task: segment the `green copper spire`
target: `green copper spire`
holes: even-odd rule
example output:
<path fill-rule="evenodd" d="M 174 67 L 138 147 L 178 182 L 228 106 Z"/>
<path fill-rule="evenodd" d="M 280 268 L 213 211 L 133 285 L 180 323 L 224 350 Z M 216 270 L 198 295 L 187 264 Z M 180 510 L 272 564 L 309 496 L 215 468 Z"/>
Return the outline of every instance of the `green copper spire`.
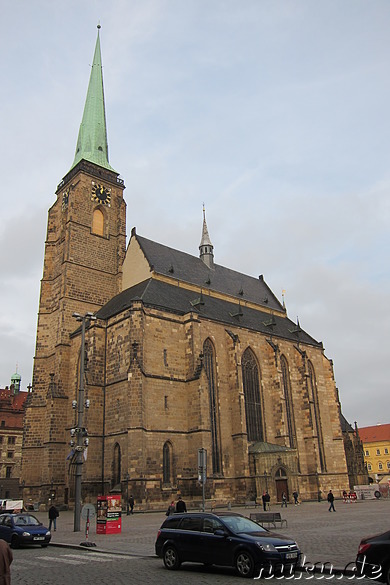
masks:
<path fill-rule="evenodd" d="M 99 23 L 95 51 L 83 116 L 79 132 L 75 156 L 71 169 L 74 167 L 83 159 L 110 170 L 116 172 L 109 164 L 104 96 L 102 66 L 99 30 L 101 28 Z"/>

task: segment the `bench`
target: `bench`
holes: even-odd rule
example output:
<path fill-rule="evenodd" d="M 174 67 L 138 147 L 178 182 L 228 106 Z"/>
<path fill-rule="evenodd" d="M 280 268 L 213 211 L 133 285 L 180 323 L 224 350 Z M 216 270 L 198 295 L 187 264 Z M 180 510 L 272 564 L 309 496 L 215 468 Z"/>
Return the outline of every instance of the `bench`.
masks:
<path fill-rule="evenodd" d="M 284 523 L 287 528 L 287 520 L 281 518 L 281 514 L 278 512 L 265 512 L 261 513 L 251 513 L 249 518 L 262 525 L 267 524 L 268 526 L 273 525 L 274 528 L 276 528 L 276 524 L 280 524 L 281 528 Z"/>
<path fill-rule="evenodd" d="M 211 512 L 214 512 L 214 510 L 221 509 L 226 509 L 230 510 L 231 508 L 231 504 L 229 501 L 228 503 L 212 504 L 211 507 Z"/>
<path fill-rule="evenodd" d="M 245 508 L 255 508 L 259 506 L 259 504 L 255 501 L 248 501 L 246 502 L 245 503 Z"/>

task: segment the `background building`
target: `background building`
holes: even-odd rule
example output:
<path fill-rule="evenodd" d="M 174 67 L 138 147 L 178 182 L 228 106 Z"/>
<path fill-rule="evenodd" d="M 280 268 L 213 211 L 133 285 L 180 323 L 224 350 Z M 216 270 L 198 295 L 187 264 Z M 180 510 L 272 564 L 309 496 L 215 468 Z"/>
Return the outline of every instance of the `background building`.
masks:
<path fill-rule="evenodd" d="M 288 318 L 286 311 L 261 276 L 256 279 L 216 264 L 204 214 L 198 258 L 139 236 L 134 228 L 126 251 L 126 205 L 123 198 L 124 181 L 109 163 L 108 155 L 100 45 L 98 34 L 89 86 L 73 164 L 58 186 L 55 201 L 49 212 L 38 320 L 33 390 L 27 403 L 23 444 L 23 475 L 25 499 L 42 500 L 48 492 L 55 491 L 57 502 L 71 503 L 74 499 L 74 474 L 83 469 L 83 500 L 92 500 L 111 490 L 133 493 L 139 507 L 160 507 L 180 493 L 188 499 L 199 500 L 202 492 L 198 479 L 198 449 L 208 450 L 207 499 L 242 503 L 260 496 L 266 488 L 275 502 L 297 490 L 303 499 L 313 499 L 332 488 L 336 495 L 348 486 L 348 473 L 340 417 L 340 405 L 331 361 L 325 355 L 323 345 Z M 78 427 L 81 410 L 84 425 Z"/>
<path fill-rule="evenodd" d="M 363 443 L 364 455 L 365 461 L 370 478 L 374 481 L 380 480 L 386 475 L 390 475 L 390 424 L 381 424 L 373 426 L 359 428 L 360 437 Z"/>
<path fill-rule="evenodd" d="M 20 479 L 22 450 L 23 428 L 23 421 L 25 404 L 28 393 L 20 391 L 21 379 L 20 374 L 16 373 L 11 378 L 11 384 L 9 388 L 0 389 L 0 499 L 17 499 L 21 497 L 21 492 Z"/>

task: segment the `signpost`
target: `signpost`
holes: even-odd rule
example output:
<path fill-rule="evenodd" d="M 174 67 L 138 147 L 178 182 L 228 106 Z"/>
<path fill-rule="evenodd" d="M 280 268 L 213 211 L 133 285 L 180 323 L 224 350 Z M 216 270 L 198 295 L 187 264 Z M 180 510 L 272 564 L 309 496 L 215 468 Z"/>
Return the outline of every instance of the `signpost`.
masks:
<path fill-rule="evenodd" d="M 86 520 L 86 527 L 85 531 L 86 541 L 79 544 L 81 545 L 79 546 L 92 547 L 96 546 L 96 544 L 91 542 L 88 540 L 89 536 L 90 519 L 92 519 L 96 517 L 96 513 L 95 506 L 92 504 L 85 504 L 82 509 L 81 514 L 82 518 Z"/>
<path fill-rule="evenodd" d="M 205 510 L 205 487 L 207 475 L 207 450 L 201 447 L 198 451 L 198 477 L 199 481 L 202 485 L 202 507 L 203 513 Z"/>

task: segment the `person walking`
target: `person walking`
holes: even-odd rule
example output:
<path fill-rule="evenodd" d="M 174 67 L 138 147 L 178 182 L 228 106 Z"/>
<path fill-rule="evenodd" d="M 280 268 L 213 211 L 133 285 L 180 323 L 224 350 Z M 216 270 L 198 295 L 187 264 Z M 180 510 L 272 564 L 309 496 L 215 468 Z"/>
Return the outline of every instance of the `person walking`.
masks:
<path fill-rule="evenodd" d="M 267 498 L 266 493 L 264 490 L 262 497 L 263 506 L 263 510 L 266 511 L 267 509 L 267 500 L 266 502 Z"/>
<path fill-rule="evenodd" d="M 270 496 L 268 492 L 269 491 L 266 491 L 265 496 L 266 507 L 266 511 L 269 511 L 270 509 Z"/>
<path fill-rule="evenodd" d="M 183 501 L 181 496 L 179 496 L 178 501 L 176 505 L 176 512 L 180 513 L 184 512 L 188 512 L 187 511 L 186 503 Z"/>
<path fill-rule="evenodd" d="M 333 509 L 334 513 L 336 511 L 334 505 L 334 496 L 331 489 L 329 492 L 327 496 L 327 500 L 330 504 L 329 508 L 329 512 L 331 512 Z"/>
<path fill-rule="evenodd" d="M 173 500 L 169 505 L 167 510 L 166 515 L 169 516 L 175 512 L 175 504 Z"/>
<path fill-rule="evenodd" d="M 295 506 L 299 505 L 298 496 L 299 498 L 298 492 L 296 491 L 293 492 L 294 502 Z"/>
<path fill-rule="evenodd" d="M 13 554 L 11 549 L 7 542 L 0 538 L 0 585 L 11 585 L 11 579 L 10 566 L 13 560 Z"/>
<path fill-rule="evenodd" d="M 134 499 L 133 495 L 130 495 L 128 502 L 130 509 L 130 514 L 133 514 L 134 506 Z"/>
<path fill-rule="evenodd" d="M 285 492 L 283 492 L 282 495 L 282 502 L 281 507 L 284 507 L 284 505 L 287 509 L 287 497 Z"/>
<path fill-rule="evenodd" d="M 51 529 L 53 523 L 54 526 L 54 531 L 56 531 L 56 520 L 59 516 L 59 513 L 57 509 L 53 504 L 49 509 L 48 515 L 49 519 L 49 532 Z"/>

